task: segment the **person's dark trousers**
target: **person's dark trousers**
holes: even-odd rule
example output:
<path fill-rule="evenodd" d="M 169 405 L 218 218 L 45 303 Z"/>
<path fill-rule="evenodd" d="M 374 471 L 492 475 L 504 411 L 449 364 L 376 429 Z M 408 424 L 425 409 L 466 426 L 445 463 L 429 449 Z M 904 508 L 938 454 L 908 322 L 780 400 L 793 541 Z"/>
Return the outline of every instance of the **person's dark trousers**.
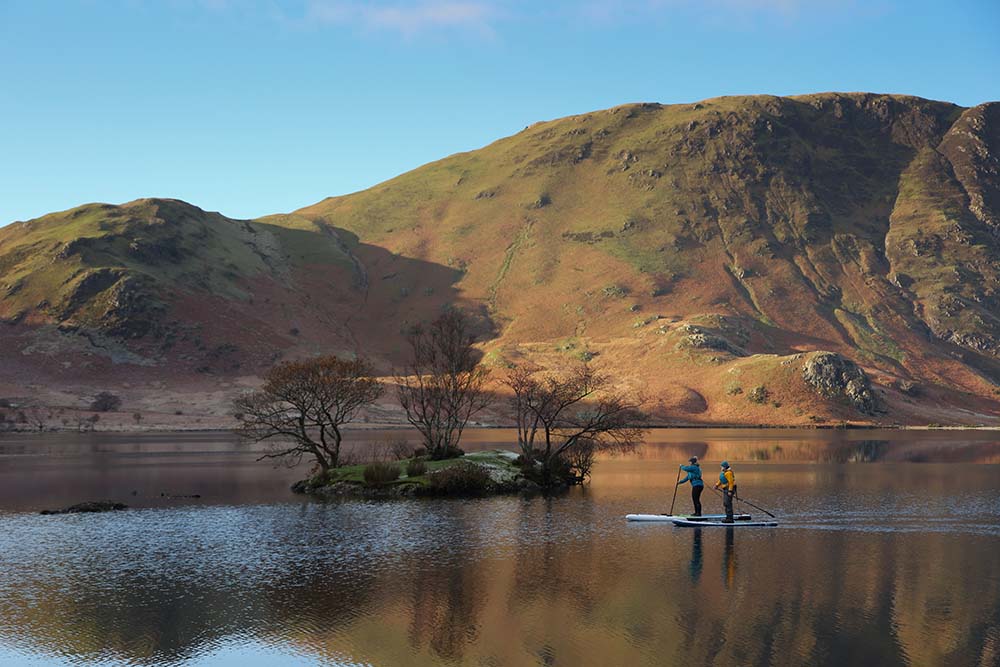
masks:
<path fill-rule="evenodd" d="M 694 516 L 701 516 L 702 512 L 702 507 L 700 499 L 704 486 L 692 486 L 692 497 L 694 508 Z"/>
<path fill-rule="evenodd" d="M 733 494 L 730 490 L 723 489 L 724 505 L 726 517 L 725 522 L 731 522 L 734 520 L 733 507 Z"/>

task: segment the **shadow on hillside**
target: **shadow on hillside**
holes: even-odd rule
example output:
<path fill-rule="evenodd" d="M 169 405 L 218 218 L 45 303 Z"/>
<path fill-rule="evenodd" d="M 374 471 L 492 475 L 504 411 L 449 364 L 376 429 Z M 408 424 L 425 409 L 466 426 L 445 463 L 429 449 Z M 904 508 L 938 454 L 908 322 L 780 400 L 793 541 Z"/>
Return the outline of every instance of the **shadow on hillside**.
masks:
<path fill-rule="evenodd" d="M 296 269 L 295 283 L 308 293 L 306 310 L 316 320 L 330 323 L 326 329 L 319 328 L 317 344 L 323 344 L 325 332 L 333 343 L 338 338 L 347 338 L 357 353 L 382 360 L 392 366 L 403 363 L 410 356 L 405 334 L 417 324 L 430 322 L 449 308 L 458 308 L 468 316 L 477 342 L 491 340 L 499 333 L 484 300 L 469 298 L 458 285 L 466 272 L 459 268 L 396 253 L 386 248 L 361 241 L 358 235 L 344 229 L 322 225 L 319 232 L 282 228 L 275 230 L 290 247 L 305 248 L 333 243 L 343 254 L 343 260 L 330 264 L 304 264 Z M 301 312 L 302 304 L 288 304 L 289 312 Z"/>

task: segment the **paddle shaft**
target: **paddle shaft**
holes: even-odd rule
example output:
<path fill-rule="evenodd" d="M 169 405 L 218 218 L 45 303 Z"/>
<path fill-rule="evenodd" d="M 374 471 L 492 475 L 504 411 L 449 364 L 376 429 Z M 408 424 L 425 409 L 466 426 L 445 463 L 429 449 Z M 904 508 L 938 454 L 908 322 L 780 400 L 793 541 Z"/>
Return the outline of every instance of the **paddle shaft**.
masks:
<path fill-rule="evenodd" d="M 674 508 L 676 499 L 677 491 L 679 484 L 679 479 L 681 470 L 679 466 L 678 470 L 677 475 L 675 482 L 674 492 L 669 514 L 671 516 L 673 516 Z"/>
<path fill-rule="evenodd" d="M 738 501 L 750 506 L 763 512 L 772 518 L 776 518 L 774 514 L 763 508 L 758 506 L 747 500 L 734 494 L 734 496 Z M 721 495 L 721 492 L 717 489 L 714 488 L 712 489 Z"/>

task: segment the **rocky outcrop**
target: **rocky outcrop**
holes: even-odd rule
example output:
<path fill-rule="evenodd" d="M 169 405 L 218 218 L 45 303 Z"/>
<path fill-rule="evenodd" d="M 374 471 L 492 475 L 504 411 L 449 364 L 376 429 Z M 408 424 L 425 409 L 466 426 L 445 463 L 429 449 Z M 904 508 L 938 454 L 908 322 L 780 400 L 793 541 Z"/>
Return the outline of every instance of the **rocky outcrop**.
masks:
<path fill-rule="evenodd" d="M 76 283 L 60 310 L 60 318 L 65 319 L 70 317 L 73 313 L 87 305 L 93 299 L 119 281 L 124 274 L 123 270 L 108 268 L 101 268 L 86 271 Z"/>
<path fill-rule="evenodd" d="M 806 360 L 803 366 L 803 379 L 825 397 L 843 399 L 864 415 L 874 415 L 880 408 L 877 397 L 872 389 L 870 380 L 865 372 L 852 361 L 836 353 L 823 351 L 816 353 Z"/>
<path fill-rule="evenodd" d="M 165 310 L 165 305 L 155 298 L 153 289 L 148 280 L 138 277 L 126 276 L 117 282 L 107 293 L 106 308 L 100 323 L 103 329 L 111 335 L 127 338 L 138 338 L 158 332 L 160 321 Z"/>
<path fill-rule="evenodd" d="M 723 352 L 739 357 L 746 357 L 748 353 L 745 348 L 751 338 L 749 332 L 738 318 L 718 315 L 704 315 L 697 318 L 691 322 L 680 325 L 677 330 L 682 336 L 676 345 L 676 349 L 690 348 Z"/>
<path fill-rule="evenodd" d="M 725 338 L 698 330 L 697 327 L 689 327 L 690 331 L 676 344 L 678 349 L 686 348 L 706 349 L 726 352 L 735 356 L 746 356 L 746 352 L 732 344 Z"/>

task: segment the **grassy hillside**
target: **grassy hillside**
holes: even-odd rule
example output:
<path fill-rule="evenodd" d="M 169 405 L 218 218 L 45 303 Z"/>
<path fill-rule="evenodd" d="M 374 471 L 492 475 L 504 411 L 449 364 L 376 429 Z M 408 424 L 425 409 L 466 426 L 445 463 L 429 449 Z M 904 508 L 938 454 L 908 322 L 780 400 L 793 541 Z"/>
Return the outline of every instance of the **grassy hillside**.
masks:
<path fill-rule="evenodd" d="M 239 222 L 178 202 L 145 200 L 118 207 L 91 205 L 0 229 L 0 317 L 23 326 L 92 329 L 145 346 L 155 363 L 178 358 L 162 341 L 200 339 L 186 355 L 197 369 L 219 345 L 245 370 L 256 372 L 277 357 L 328 349 L 374 354 L 385 369 L 400 357 L 400 329 L 454 302 L 483 314 L 486 359 L 498 367 L 525 359 L 551 366 L 588 358 L 652 393 L 662 417 L 676 420 L 805 423 L 845 419 L 984 422 L 999 414 L 994 392 L 1000 379 L 995 226 L 1000 222 L 1000 104 L 967 108 L 910 97 L 866 94 L 823 94 L 797 97 L 726 97 L 685 105 L 636 104 L 542 123 L 476 151 L 451 156 L 359 193 L 328 199 L 289 215 Z M 838 353 L 862 366 L 875 386 L 873 404 L 851 396 L 847 385 L 820 388 L 805 367 L 820 349 Z M 837 362 L 819 374 L 846 378 Z M 747 398 L 756 387 L 766 388 L 764 401 Z"/>
<path fill-rule="evenodd" d="M 637 343 L 649 325 L 719 315 L 741 322 L 748 338 L 743 353 L 787 355 L 817 349 L 838 351 L 864 365 L 884 384 L 933 395 L 948 389 L 992 397 L 997 379 L 996 225 L 998 194 L 998 106 L 994 103 L 970 109 L 910 97 L 861 94 L 825 94 L 790 98 L 733 96 L 686 105 L 639 104 L 538 124 L 476 152 L 455 155 L 353 196 L 328 199 L 298 213 L 348 230 L 395 251 L 462 268 L 462 293 L 483 301 L 502 328 L 496 354 L 514 356 L 526 341 L 578 340 Z M 678 352 L 653 362 L 645 350 L 622 353 L 621 364 L 642 354 L 645 366 L 665 374 L 702 372 L 676 368 Z M 700 388 L 718 394 L 718 380 L 706 380 Z"/>
<path fill-rule="evenodd" d="M 292 216 L 280 216 L 276 220 L 238 221 L 204 211 L 183 202 L 167 200 L 141 200 L 120 206 L 92 204 L 11 226 L 1 240 L 4 299 L 0 303 L 0 315 L 8 321 L 57 321 L 66 326 L 110 327 L 110 332 L 141 336 L 162 324 L 159 315 L 167 297 L 180 291 L 205 292 L 233 301 L 249 301 L 252 297 L 245 287 L 245 281 L 264 273 L 279 280 L 286 279 L 295 263 L 346 264 L 350 261 L 332 233 L 324 236 L 316 223 Z M 329 241 L 316 244 L 315 236 Z"/>

